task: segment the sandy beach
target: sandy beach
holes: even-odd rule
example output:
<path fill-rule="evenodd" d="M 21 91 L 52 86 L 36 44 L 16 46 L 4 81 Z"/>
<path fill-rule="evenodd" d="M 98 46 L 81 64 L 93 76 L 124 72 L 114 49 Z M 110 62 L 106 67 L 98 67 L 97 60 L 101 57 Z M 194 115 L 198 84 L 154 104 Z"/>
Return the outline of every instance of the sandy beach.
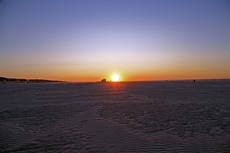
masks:
<path fill-rule="evenodd" d="M 29 84 L 15 83 L 0 84 L 0 152 L 6 153 L 15 152 L 105 152 L 180 152 L 203 153 L 230 152 L 230 80 L 197 80 L 196 82 L 185 80 L 187 81 L 163 81 L 141 82 L 101 83 L 33 83 Z"/>

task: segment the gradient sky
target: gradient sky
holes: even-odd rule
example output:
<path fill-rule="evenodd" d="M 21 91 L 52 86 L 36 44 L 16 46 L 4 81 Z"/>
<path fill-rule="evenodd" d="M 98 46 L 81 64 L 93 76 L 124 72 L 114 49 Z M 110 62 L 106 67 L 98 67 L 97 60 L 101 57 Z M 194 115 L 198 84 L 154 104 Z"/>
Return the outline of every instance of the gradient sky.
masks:
<path fill-rule="evenodd" d="M 41 79 L 49 79 L 82 82 L 83 81 L 97 81 L 103 78 L 110 80 L 113 73 L 119 74 L 122 81 L 146 80 L 194 79 L 230 78 L 230 1 L 226 0 L 155 0 L 19 0 L 2 0 L 0 3 L 0 76 L 8 77 L 32 79 L 36 78 Z"/>

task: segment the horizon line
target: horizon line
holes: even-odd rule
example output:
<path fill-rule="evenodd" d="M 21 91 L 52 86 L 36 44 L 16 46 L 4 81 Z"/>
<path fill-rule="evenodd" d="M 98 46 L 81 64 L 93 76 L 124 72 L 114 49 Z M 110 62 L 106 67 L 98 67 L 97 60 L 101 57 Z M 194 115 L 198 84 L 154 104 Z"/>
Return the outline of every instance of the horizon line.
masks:
<path fill-rule="evenodd" d="M 230 78 L 193 78 L 193 79 L 191 78 L 189 79 L 165 79 L 159 80 L 161 79 L 151 80 L 127 80 L 121 81 L 123 80 L 119 81 L 107 81 L 110 82 L 114 83 L 118 82 L 116 83 L 121 82 L 143 82 L 158 81 L 179 81 L 194 80 L 229 80 Z M 69 81 L 54 79 L 47 79 L 43 78 L 29 79 L 21 78 L 7 77 L 3 77 L 1 76 L 0 78 L 12 79 L 21 80 L 19 79 L 32 80 L 38 80 L 55 81 L 62 82 L 77 83 L 94 83 L 101 82 L 101 80 L 93 81 Z"/>

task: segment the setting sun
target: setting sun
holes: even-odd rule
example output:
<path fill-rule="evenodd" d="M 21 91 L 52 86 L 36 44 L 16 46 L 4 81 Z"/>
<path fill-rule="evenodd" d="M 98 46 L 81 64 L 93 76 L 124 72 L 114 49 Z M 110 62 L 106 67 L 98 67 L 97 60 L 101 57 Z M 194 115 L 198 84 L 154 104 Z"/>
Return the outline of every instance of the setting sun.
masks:
<path fill-rule="evenodd" d="M 119 79 L 119 75 L 117 74 L 113 74 L 112 79 L 112 81 L 118 81 Z"/>

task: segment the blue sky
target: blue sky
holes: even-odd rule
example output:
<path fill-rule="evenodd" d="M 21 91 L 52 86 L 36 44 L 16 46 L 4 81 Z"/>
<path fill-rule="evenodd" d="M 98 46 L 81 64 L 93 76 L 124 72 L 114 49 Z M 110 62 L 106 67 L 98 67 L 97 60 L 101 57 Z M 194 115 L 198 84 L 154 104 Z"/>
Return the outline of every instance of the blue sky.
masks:
<path fill-rule="evenodd" d="M 211 0 L 193 1 L 176 0 L 172 1 L 168 0 L 115 0 L 117 1 L 95 0 L 78 1 L 70 0 L 51 0 L 47 1 L 43 0 L 23 0 L 19 1 L 9 0 L 2 0 L 0 4 L 0 75 L 9 77 L 40 78 L 57 79 L 75 81 L 94 81 L 103 77 L 109 78 L 113 73 L 120 73 L 122 80 L 145 80 L 168 79 L 209 78 L 230 78 L 230 2 L 226 0 Z"/>

